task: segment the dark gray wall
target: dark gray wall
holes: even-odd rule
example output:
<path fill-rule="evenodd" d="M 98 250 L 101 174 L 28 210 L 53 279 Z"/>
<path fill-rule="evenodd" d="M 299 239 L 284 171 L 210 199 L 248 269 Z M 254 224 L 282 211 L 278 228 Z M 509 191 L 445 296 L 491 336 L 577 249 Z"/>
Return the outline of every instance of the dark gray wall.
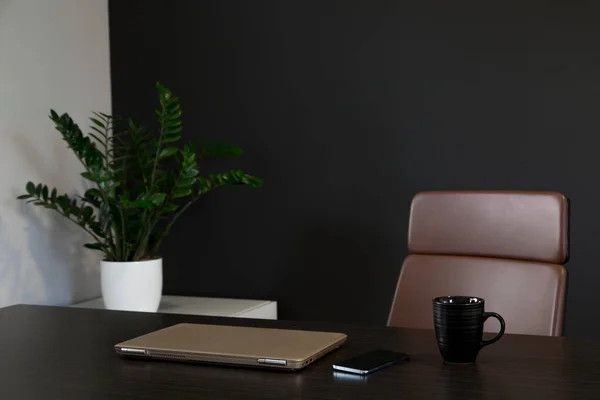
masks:
<path fill-rule="evenodd" d="M 572 199 L 572 240 L 566 333 L 579 336 L 600 335 L 600 316 L 595 306 L 600 285 L 600 262 L 597 255 L 600 232 L 597 143 L 600 130 L 600 2 L 566 1 L 419 1 L 411 2 L 375 0 L 131 1 L 110 1 L 113 96 L 115 112 L 149 122 L 155 105 L 154 82 L 158 79 L 182 98 L 186 138 L 218 138 L 239 144 L 246 152 L 245 158 L 210 163 L 208 170 L 240 166 L 264 178 L 264 189 L 233 188 L 209 195 L 181 220 L 164 247 L 166 293 L 276 299 L 282 318 L 384 323 L 406 247 L 407 216 L 411 196 L 418 191 L 444 189 L 510 189 L 562 191 Z"/>

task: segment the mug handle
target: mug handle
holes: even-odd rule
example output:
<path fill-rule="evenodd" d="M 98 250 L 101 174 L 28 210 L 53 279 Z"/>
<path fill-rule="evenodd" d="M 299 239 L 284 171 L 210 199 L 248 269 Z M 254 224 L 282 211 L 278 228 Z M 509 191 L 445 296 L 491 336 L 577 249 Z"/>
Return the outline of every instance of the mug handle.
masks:
<path fill-rule="evenodd" d="M 485 312 L 483 315 L 483 322 L 485 322 L 488 318 L 493 317 L 497 319 L 500 323 L 500 330 L 498 334 L 493 338 L 489 340 L 482 340 L 481 344 L 481 348 L 496 342 L 497 341 L 502 337 L 505 331 L 505 322 L 503 318 L 503 317 L 496 313 L 492 312 Z"/>

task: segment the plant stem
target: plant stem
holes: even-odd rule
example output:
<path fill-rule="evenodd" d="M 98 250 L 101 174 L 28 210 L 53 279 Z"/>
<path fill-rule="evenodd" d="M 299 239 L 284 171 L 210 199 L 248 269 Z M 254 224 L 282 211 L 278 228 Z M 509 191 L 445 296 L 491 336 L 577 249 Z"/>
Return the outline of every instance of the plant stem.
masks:
<path fill-rule="evenodd" d="M 197 197 L 193 199 L 180 208 L 157 239 L 152 249 L 151 253 L 156 253 L 161 244 L 163 240 L 168 234 L 175 221 L 184 213 L 187 208 L 197 200 L 201 196 L 197 196 Z"/>
<path fill-rule="evenodd" d="M 142 158 L 140 156 L 139 149 L 141 145 L 141 140 L 138 135 L 139 131 L 135 129 L 134 130 L 133 127 L 130 130 L 131 134 L 131 138 L 134 142 L 135 143 L 135 147 L 134 148 L 138 151 L 135 151 L 135 158 L 139 168 L 140 168 L 142 179 L 144 183 L 144 186 L 147 190 L 148 186 L 148 181 L 146 175 L 144 171 L 143 162 Z"/>
<path fill-rule="evenodd" d="M 105 163 L 105 167 L 107 171 L 109 168 L 109 145 L 108 141 L 109 141 L 108 137 L 110 130 L 111 119 L 107 119 L 106 121 L 105 132 L 105 140 L 103 144 L 104 145 Z"/>
<path fill-rule="evenodd" d="M 179 217 L 194 203 L 203 195 L 198 193 L 193 199 L 188 202 L 177 211 L 171 220 L 161 234 L 157 239 L 152 249 L 152 253 L 156 253 L 161 244 L 163 240 L 168 234 L 170 230 Z M 212 187 L 211 191 L 221 188 L 228 185 L 227 182 L 219 185 Z"/>
<path fill-rule="evenodd" d="M 153 190 L 156 172 L 159 160 L 160 151 L 164 134 L 164 130 L 163 125 L 164 124 L 160 123 L 159 136 L 157 143 L 154 162 L 153 165 L 150 183 L 150 187 L 149 190 Z M 163 113 L 164 111 L 164 106 L 163 108 Z"/>
<path fill-rule="evenodd" d="M 112 254 L 114 259 L 114 257 L 116 250 L 114 242 L 112 235 L 112 220 L 109 223 L 108 229 L 105 229 L 107 235 L 106 242 L 113 252 Z M 101 194 L 105 204 L 108 205 L 109 203 L 104 190 L 100 182 L 95 182 L 95 183 L 99 190 Z M 78 156 L 76 152 L 75 153 L 76 157 L 80 162 L 83 166 L 87 172 L 92 173 L 92 172 L 85 163 L 83 159 Z M 101 207 L 97 209 L 101 212 Z M 69 217 L 66 218 L 70 219 Z M 76 223 L 78 222 L 73 221 Z M 110 214 L 110 209 L 109 212 Z"/>
<path fill-rule="evenodd" d="M 148 255 L 147 248 L 152 232 L 155 226 L 159 219 L 158 216 L 152 223 L 152 218 L 147 218 L 151 221 L 146 228 L 147 229 L 142 230 L 143 234 L 138 241 L 136 248 L 137 248 L 136 252 L 134 253 L 134 257 L 133 261 L 139 260 L 144 254 Z"/>
<path fill-rule="evenodd" d="M 125 220 L 123 211 L 121 207 L 118 207 L 121 221 L 121 228 L 122 232 L 121 235 L 121 256 L 122 260 L 127 258 L 126 241 L 126 237 Z"/>

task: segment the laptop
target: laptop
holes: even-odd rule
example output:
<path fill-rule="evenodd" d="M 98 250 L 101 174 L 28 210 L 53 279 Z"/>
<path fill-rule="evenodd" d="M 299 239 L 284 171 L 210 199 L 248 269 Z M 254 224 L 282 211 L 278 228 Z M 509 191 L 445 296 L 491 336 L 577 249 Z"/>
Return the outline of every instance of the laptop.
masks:
<path fill-rule="evenodd" d="M 231 326 L 180 323 L 115 345 L 115 350 L 120 355 L 172 361 L 213 363 L 220 364 L 258 367 L 285 370 L 300 370 L 343 344 L 348 336 L 342 333 Z"/>

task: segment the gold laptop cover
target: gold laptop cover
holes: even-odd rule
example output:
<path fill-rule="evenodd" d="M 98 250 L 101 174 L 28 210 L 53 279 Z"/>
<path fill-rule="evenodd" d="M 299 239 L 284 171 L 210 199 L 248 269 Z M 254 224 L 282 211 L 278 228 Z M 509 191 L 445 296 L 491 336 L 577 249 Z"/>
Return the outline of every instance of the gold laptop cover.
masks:
<path fill-rule="evenodd" d="M 290 370 L 297 370 L 303 368 L 329 352 L 339 347 L 346 341 L 347 335 L 340 333 L 233 326 L 194 324 L 181 323 L 115 345 L 116 353 L 124 355 L 166 360 L 213 363 L 262 367 Z"/>

